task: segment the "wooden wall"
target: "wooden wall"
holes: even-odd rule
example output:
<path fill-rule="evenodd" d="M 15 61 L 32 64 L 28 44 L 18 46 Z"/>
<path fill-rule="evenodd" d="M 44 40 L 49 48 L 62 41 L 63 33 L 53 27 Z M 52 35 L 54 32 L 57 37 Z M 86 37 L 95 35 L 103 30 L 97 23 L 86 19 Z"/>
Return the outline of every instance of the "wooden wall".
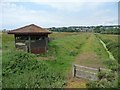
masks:
<path fill-rule="evenodd" d="M 36 40 L 32 39 L 30 41 L 28 40 L 19 40 L 17 39 L 21 36 L 17 37 L 16 35 L 15 40 L 15 44 L 16 48 L 21 49 L 27 52 L 32 52 L 30 53 L 38 54 L 45 53 L 47 51 L 48 47 L 47 43 L 48 45 L 48 37 L 46 36 L 39 36 L 42 38 L 40 40 Z M 27 35 L 26 37 L 28 37 Z M 37 35 L 37 37 L 38 37 L 38 36 Z"/>

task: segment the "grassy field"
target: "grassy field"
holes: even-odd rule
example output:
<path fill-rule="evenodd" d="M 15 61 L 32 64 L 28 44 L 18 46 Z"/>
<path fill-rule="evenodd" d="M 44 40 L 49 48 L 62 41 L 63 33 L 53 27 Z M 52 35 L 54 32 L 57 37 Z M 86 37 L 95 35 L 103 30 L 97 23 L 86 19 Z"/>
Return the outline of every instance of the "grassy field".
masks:
<path fill-rule="evenodd" d="M 63 87 L 74 88 L 78 87 L 81 88 L 85 88 L 86 86 L 86 80 L 82 80 L 82 79 L 77 81 L 73 80 L 72 81 L 70 80 L 71 76 L 72 65 L 76 63 L 76 64 L 98 68 L 99 67 L 106 67 L 106 64 L 104 64 L 104 61 L 109 59 L 108 55 L 107 53 L 98 39 L 93 33 L 69 33 L 63 32 L 65 33 L 52 33 L 49 37 L 54 39 L 49 43 L 49 49 L 47 53 L 46 54 L 36 55 L 17 50 L 15 49 L 14 44 L 14 37 L 5 33 L 2 35 L 2 39 L 3 59 L 2 58 L 3 66 L 3 87 L 12 87 L 16 88 L 21 87 L 27 87 L 25 88 L 32 87 L 39 87 L 37 88 L 44 87 Z"/>

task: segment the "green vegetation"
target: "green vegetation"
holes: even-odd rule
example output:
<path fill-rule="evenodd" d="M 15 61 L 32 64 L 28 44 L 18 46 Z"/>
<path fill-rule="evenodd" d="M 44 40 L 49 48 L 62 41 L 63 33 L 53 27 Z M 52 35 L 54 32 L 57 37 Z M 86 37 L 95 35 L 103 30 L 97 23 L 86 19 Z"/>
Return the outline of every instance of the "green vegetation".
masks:
<path fill-rule="evenodd" d="M 45 54 L 35 55 L 30 53 L 26 53 L 22 51 L 15 49 L 14 44 L 14 37 L 5 33 L 3 33 L 2 43 L 3 55 L 3 60 L 2 58 L 3 66 L 3 72 L 2 70 L 3 79 L 2 83 L 3 88 L 30 88 L 57 88 L 66 87 L 68 78 L 69 77 L 71 72 L 72 66 L 75 63 L 82 65 L 94 67 L 101 67 L 112 66 L 111 68 L 113 70 L 112 68 L 116 69 L 116 67 L 112 67 L 116 66 L 116 62 L 109 60 L 108 62 L 108 55 L 102 45 L 99 41 L 99 37 L 100 38 L 107 44 L 107 40 L 108 41 L 112 43 L 116 42 L 113 37 L 111 39 L 104 35 L 97 35 L 97 37 L 92 33 L 79 33 L 73 32 L 75 33 L 69 33 L 63 32 L 61 33 L 54 33 L 49 36 L 54 39 L 49 42 L 49 49 L 47 53 Z M 98 75 L 106 77 L 102 78 L 97 82 L 93 82 L 89 84 L 87 84 L 89 88 L 90 87 L 100 87 L 104 88 L 109 87 L 116 87 L 116 77 L 113 77 L 113 73 L 109 72 L 106 72 L 105 74 L 101 74 L 105 72 L 102 72 Z M 113 50 L 114 46 L 110 45 L 112 47 L 108 47 L 109 45 L 110 44 L 106 45 L 116 58 L 115 54 L 117 49 Z M 102 84 L 106 78 L 107 78 L 107 82 L 103 84 Z M 98 82 L 103 86 L 97 86 Z M 108 83 L 108 84 L 104 86 L 105 85 L 104 84 Z M 112 85 L 113 83 L 114 82 L 114 85 Z M 112 80 L 114 81 L 110 81 L 111 80 Z"/>
<path fill-rule="evenodd" d="M 105 34 L 107 35 L 99 35 L 100 38 L 106 43 L 108 50 L 112 53 L 116 60 L 109 62 L 105 62 L 109 64 L 108 67 L 109 65 L 109 69 L 110 67 L 113 71 L 113 72 L 117 71 L 118 75 L 117 80 L 118 80 L 117 84 L 118 82 L 118 88 L 120 88 L 120 74 L 119 76 L 120 70 L 120 58 L 119 60 L 120 56 L 120 53 L 119 55 L 120 49 L 119 50 L 120 46 L 120 43 L 118 39 L 120 38 L 120 36 L 118 35 L 109 35 Z"/>
<path fill-rule="evenodd" d="M 120 34 L 120 28 L 111 28 L 113 27 L 106 29 L 105 27 L 101 26 L 96 26 L 94 29 L 95 34 L 96 33 L 109 34 Z"/>
<path fill-rule="evenodd" d="M 16 52 L 11 52 L 3 56 L 3 60 L 10 60 L 7 62 L 3 62 L 3 82 L 2 84 L 4 88 L 24 88 L 22 87 L 27 88 L 48 88 L 63 87 L 64 83 L 65 85 L 64 79 L 61 74 L 62 73 L 58 72 L 51 68 L 43 62 L 39 61 L 38 62 L 35 58 L 35 55 L 30 54 L 20 51 L 14 51 Z"/>
<path fill-rule="evenodd" d="M 118 64 L 119 58 L 118 60 L 119 56 L 119 53 L 118 55 L 119 49 L 117 48 L 120 48 L 120 43 L 118 41 L 118 35 L 109 35 L 105 34 L 107 35 L 103 34 L 105 35 L 101 34 L 96 34 L 97 37 L 103 40 L 106 44 L 106 46 L 111 53 L 112 51 L 112 53 L 116 60 L 108 60 L 104 62 L 106 65 L 111 71 L 100 71 L 99 75 L 98 73 L 99 80 L 90 82 L 87 84 L 88 89 L 89 88 L 119 88 L 118 86 L 120 82 L 119 79 L 120 79 L 119 72 L 119 62 Z"/>
<path fill-rule="evenodd" d="M 7 33 L 3 33 L 2 36 L 2 47 L 3 53 L 12 49 L 15 49 L 14 44 L 14 39 L 13 35 L 8 35 Z"/>
<path fill-rule="evenodd" d="M 118 39 L 120 36 L 118 35 L 111 35 L 103 34 L 105 35 L 101 34 L 96 35 L 102 40 L 103 40 L 106 45 L 106 46 L 108 49 L 113 55 L 118 62 L 120 62 L 119 60 L 120 54 L 119 55 L 120 49 L 119 50 L 120 47 L 120 41 L 119 43 Z"/>
<path fill-rule="evenodd" d="M 58 39 L 68 36 L 81 34 L 82 33 L 74 32 L 73 33 L 67 32 L 55 32 L 52 34 L 50 34 L 50 38 L 57 39 Z"/>
<path fill-rule="evenodd" d="M 80 52 L 80 48 L 81 44 L 87 39 L 83 37 L 85 37 L 89 36 L 89 34 L 71 35 L 67 36 L 66 34 L 63 38 L 54 40 L 49 43 L 49 49 L 48 53 L 40 55 L 35 55 L 28 53 L 24 53 L 23 51 L 15 50 L 13 36 L 5 34 L 3 34 L 3 82 L 2 80 L 3 84 L 2 83 L 3 88 L 12 87 L 16 88 L 23 87 L 27 88 L 30 87 L 38 88 L 43 87 L 63 87 L 66 83 L 66 79 L 68 76 L 68 74 L 75 56 Z M 43 57 L 45 57 L 49 59 L 50 55 L 51 56 L 54 58 L 51 60 L 45 61 L 41 61 L 43 60 L 38 58 Z M 84 38 L 80 41 L 79 40 L 80 38 Z"/>
<path fill-rule="evenodd" d="M 93 34 L 91 34 L 86 41 L 86 42 L 81 49 L 81 52 L 80 53 L 77 57 L 75 63 L 78 64 L 91 67 L 97 68 L 101 67 L 103 67 L 101 68 L 106 67 L 104 63 L 103 62 L 107 60 L 108 58 L 109 60 L 108 54 L 103 47 L 104 46 L 100 43 L 98 38 L 95 38 L 97 37 Z"/>
<path fill-rule="evenodd" d="M 90 88 L 118 88 L 118 82 L 117 73 L 115 74 L 111 71 L 101 71 L 100 73 L 99 71 L 98 78 L 100 80 L 96 81 L 90 81 L 88 84 L 87 82 L 87 87 Z"/>
<path fill-rule="evenodd" d="M 45 54 L 45 55 L 54 57 L 54 60 L 52 61 L 46 61 L 46 64 L 47 62 L 50 66 L 51 67 L 55 68 L 66 76 L 67 75 L 68 75 L 70 69 L 77 54 L 78 56 L 79 52 L 80 54 L 81 48 L 86 40 L 87 40 L 87 37 L 91 34 L 87 34 L 83 33 L 85 34 L 72 35 L 64 37 L 60 39 L 56 39 L 49 43 L 49 50 L 47 54 Z"/>
<path fill-rule="evenodd" d="M 53 27 L 49 29 L 50 31 L 59 32 L 79 32 L 81 30 L 74 28 L 76 29 L 74 29 L 70 27 L 63 27 L 57 28 Z"/>
<path fill-rule="evenodd" d="M 0 31 L 0 69 L 1 67 L 0 72 L 0 90 L 2 87 L 2 33 Z"/>

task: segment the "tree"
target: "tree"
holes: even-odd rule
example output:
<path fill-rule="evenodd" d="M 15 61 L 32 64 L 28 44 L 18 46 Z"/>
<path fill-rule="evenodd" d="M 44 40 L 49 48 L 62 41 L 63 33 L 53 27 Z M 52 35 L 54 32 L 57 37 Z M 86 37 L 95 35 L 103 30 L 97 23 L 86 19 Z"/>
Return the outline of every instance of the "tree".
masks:
<path fill-rule="evenodd" d="M 100 33 L 101 31 L 101 26 L 96 26 L 94 29 L 95 34 L 96 33 Z"/>

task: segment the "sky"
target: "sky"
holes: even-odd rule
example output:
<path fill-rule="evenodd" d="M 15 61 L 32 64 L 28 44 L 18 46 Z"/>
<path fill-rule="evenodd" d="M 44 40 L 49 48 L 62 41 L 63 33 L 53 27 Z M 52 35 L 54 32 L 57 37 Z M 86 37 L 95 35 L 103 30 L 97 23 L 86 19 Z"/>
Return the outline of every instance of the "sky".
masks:
<path fill-rule="evenodd" d="M 118 0 L 3 0 L 0 4 L 1 4 L 0 7 L 0 30 L 6 29 L 9 30 L 19 28 L 19 27 L 31 24 L 35 24 L 44 28 L 55 27 L 74 26 L 89 26 L 96 25 L 114 25 L 118 24 Z"/>

